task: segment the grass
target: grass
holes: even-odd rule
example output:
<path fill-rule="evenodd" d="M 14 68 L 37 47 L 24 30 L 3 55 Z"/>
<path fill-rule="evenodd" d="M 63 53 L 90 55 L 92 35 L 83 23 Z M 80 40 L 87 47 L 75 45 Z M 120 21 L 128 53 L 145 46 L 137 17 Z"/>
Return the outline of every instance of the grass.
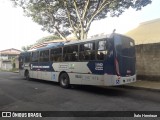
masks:
<path fill-rule="evenodd" d="M 12 68 L 14 69 L 6 70 L 0 69 L 0 71 L 5 72 L 18 72 L 20 70 L 17 68 Z"/>

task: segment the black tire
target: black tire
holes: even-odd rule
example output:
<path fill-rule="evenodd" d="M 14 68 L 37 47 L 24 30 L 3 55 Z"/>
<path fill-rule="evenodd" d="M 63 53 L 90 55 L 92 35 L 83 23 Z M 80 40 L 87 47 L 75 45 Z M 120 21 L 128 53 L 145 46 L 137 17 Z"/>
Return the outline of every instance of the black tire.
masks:
<path fill-rule="evenodd" d="M 69 88 L 70 86 L 70 82 L 69 77 L 67 73 L 61 73 L 59 78 L 60 86 L 64 88 Z"/>
<path fill-rule="evenodd" d="M 29 71 L 26 71 L 25 74 L 25 78 L 26 80 L 30 80 L 30 78 Z"/>

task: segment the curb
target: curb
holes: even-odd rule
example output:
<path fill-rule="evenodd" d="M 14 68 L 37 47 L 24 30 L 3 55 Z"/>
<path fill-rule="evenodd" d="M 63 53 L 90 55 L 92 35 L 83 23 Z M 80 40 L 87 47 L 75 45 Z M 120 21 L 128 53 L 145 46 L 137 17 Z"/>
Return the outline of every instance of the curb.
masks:
<path fill-rule="evenodd" d="M 124 88 L 135 89 L 144 90 L 156 92 L 160 92 L 160 89 L 147 88 L 138 86 L 134 86 L 126 85 L 122 85 L 124 86 L 120 86 Z"/>

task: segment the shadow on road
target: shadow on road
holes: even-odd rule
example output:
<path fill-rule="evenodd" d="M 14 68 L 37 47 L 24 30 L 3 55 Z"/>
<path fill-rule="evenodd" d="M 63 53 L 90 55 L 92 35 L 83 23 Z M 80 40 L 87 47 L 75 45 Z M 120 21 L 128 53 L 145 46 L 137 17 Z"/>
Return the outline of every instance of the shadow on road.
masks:
<path fill-rule="evenodd" d="M 86 85 L 71 85 L 71 88 L 69 89 L 60 88 L 59 83 L 51 81 L 40 80 L 36 79 L 32 79 L 28 81 L 30 82 L 34 82 L 32 83 L 36 84 L 36 82 L 48 85 L 57 87 L 59 91 L 60 90 L 64 90 L 66 92 L 75 91 L 93 94 L 96 95 L 100 95 L 114 97 L 132 98 L 134 98 L 132 99 L 136 98 L 136 100 L 145 101 L 143 100 L 148 101 L 159 102 L 160 100 L 160 96 L 157 96 L 157 92 L 150 91 L 146 90 L 137 89 L 133 88 L 129 88 L 122 85 L 123 86 L 107 87 L 94 86 Z M 151 97 L 148 97 L 149 96 Z"/>
<path fill-rule="evenodd" d="M 67 90 L 71 91 L 70 90 L 85 92 L 96 94 L 100 95 L 115 96 L 121 96 L 126 93 L 125 92 L 123 89 L 122 89 L 118 87 L 102 87 L 98 86 L 84 85 L 70 85 L 72 86 L 68 89 L 66 89 L 62 88 L 62 89 Z M 28 81 L 33 82 L 38 82 L 44 84 L 54 85 L 55 86 L 60 87 L 59 84 L 60 83 L 55 82 L 42 80 L 36 79 L 32 79 Z"/>
<path fill-rule="evenodd" d="M 71 88 L 78 91 L 80 91 L 87 92 L 96 94 L 100 95 L 115 96 L 121 96 L 126 93 L 125 92 L 123 89 L 120 89 L 116 87 L 103 87 L 97 86 L 83 85 L 75 85 Z"/>

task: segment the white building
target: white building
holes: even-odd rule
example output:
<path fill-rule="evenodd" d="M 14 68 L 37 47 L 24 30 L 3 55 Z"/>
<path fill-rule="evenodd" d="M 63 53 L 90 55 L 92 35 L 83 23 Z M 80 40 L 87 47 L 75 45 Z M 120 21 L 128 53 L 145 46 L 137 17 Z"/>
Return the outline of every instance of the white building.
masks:
<path fill-rule="evenodd" d="M 5 70 L 9 70 L 13 68 L 13 62 L 15 64 L 15 68 L 16 68 L 20 67 L 18 65 L 18 57 L 21 51 L 13 48 L 9 49 L 8 49 L 0 51 L 0 69 Z"/>

